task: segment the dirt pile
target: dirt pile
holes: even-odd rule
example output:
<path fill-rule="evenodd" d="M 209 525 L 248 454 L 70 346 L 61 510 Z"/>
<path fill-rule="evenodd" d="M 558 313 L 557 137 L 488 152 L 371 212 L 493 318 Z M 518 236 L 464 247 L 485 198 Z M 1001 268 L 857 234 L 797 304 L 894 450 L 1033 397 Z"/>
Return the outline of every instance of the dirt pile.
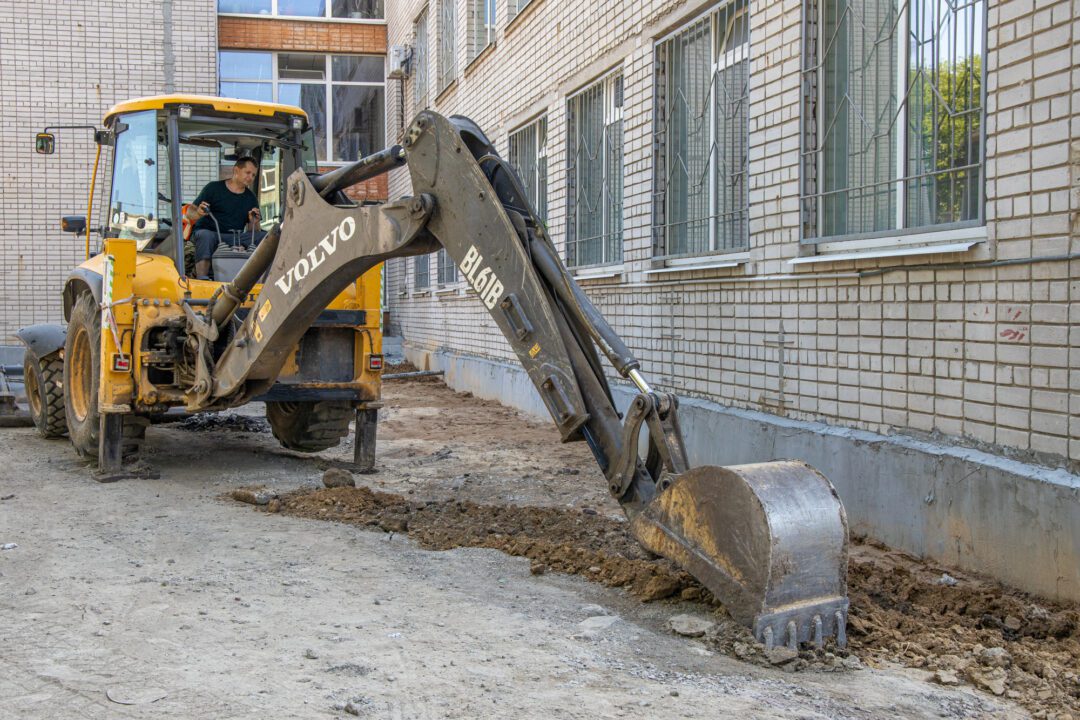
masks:
<path fill-rule="evenodd" d="M 1015 699 L 1039 718 L 1080 718 L 1080 616 L 1076 608 L 1047 603 L 985 581 L 963 575 L 872 544 L 856 542 L 848 571 L 851 606 L 849 626 L 850 650 L 871 666 L 893 662 L 930 671 L 929 680 L 947 685 L 968 683 L 986 692 Z M 628 534 L 626 523 L 589 510 L 478 504 L 465 500 L 419 501 L 362 487 L 294 491 L 261 509 L 309 518 L 337 521 L 409 535 L 425 548 L 440 550 L 462 547 L 488 547 L 531 559 L 533 573 L 558 572 L 580 575 L 609 586 L 622 587 L 644 601 L 674 598 L 706 604 L 719 616 L 717 629 L 705 638 L 716 649 L 757 664 L 776 664 L 788 669 L 841 670 L 859 665 L 842 650 L 802 651 L 798 657 L 770 658 L 754 643 L 745 629 L 729 621 L 710 594 L 697 581 L 665 559 L 651 558 Z"/>

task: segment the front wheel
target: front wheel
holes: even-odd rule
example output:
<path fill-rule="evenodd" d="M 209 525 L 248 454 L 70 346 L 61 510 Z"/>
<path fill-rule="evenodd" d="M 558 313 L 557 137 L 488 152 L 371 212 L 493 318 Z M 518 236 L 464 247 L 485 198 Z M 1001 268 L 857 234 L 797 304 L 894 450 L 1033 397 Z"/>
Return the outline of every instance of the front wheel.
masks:
<path fill-rule="evenodd" d="M 274 436 L 284 448 L 304 452 L 317 452 L 338 445 L 341 439 L 348 434 L 349 425 L 354 413 L 351 401 L 325 400 L 300 402 L 278 401 L 266 402 L 266 414 Z"/>
<path fill-rule="evenodd" d="M 24 382 L 31 417 L 38 432 L 43 438 L 57 438 L 67 434 L 65 403 L 62 385 L 63 375 L 63 361 L 59 353 L 54 353 L 43 359 L 37 358 L 28 348 L 24 354 Z"/>
<path fill-rule="evenodd" d="M 73 445 L 81 456 L 96 458 L 99 451 L 100 415 L 98 408 L 98 388 L 100 373 L 100 350 L 101 312 L 92 295 L 84 292 L 77 300 L 71 312 L 65 343 L 65 360 L 63 368 L 63 387 L 67 429 Z M 122 429 L 122 455 L 129 456 L 138 453 L 148 423 L 144 418 L 125 414 Z"/>

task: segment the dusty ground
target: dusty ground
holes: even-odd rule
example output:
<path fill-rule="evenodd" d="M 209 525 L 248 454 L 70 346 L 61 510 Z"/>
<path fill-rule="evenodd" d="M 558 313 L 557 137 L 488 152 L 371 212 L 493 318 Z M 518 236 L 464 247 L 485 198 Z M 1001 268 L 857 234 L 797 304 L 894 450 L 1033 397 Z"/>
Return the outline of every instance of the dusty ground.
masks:
<path fill-rule="evenodd" d="M 675 636 L 665 623 L 680 612 L 722 621 L 722 611 L 701 597 L 690 578 L 648 558 L 626 539 L 618 513 L 583 445 L 559 445 L 554 429 L 525 422 L 509 409 L 453 394 L 437 381 L 387 383 L 388 407 L 380 427 L 380 473 L 356 477 L 361 489 L 318 490 L 322 470 L 351 456 L 351 446 L 305 458 L 279 449 L 258 419 L 223 418 L 151 428 L 147 457 L 161 477 L 98 486 L 65 443 L 39 440 L 27 429 L 0 431 L 0 542 L 19 545 L 0 552 L 0 718 L 107 717 L 317 717 L 488 718 L 737 717 L 1022 717 L 1033 714 L 1076 712 L 1076 612 L 1005 593 L 954 573 L 957 585 L 937 585 L 943 571 L 864 545 L 853 560 L 853 650 L 863 661 L 813 654 L 774 668 L 723 621 L 702 640 Z M 1001 672 L 1014 700 L 969 686 L 970 678 L 998 679 L 975 645 L 1004 648 L 1012 660 Z M 256 482 L 281 494 L 275 515 L 226 499 L 231 489 Z M 926 681 L 939 667 L 964 685 L 950 689 Z M 995 650 L 987 662 L 1002 664 L 1005 656 Z M 342 523 L 318 523 L 309 517 L 346 520 Z"/>

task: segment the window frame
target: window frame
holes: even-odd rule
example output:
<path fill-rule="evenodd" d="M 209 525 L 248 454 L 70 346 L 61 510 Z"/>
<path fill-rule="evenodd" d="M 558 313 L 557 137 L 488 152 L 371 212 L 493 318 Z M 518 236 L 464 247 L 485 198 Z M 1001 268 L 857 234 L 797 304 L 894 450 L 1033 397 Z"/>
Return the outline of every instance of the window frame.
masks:
<path fill-rule="evenodd" d="M 822 44 L 823 18 L 826 0 L 812 0 L 802 5 L 801 95 L 800 104 L 800 244 L 817 247 L 850 245 L 871 248 L 877 240 L 883 244 L 907 236 L 918 235 L 922 242 L 946 242 L 959 237 L 968 237 L 973 229 L 986 228 L 987 91 L 989 39 L 989 3 L 984 0 L 966 0 L 965 5 L 982 4 L 982 14 L 979 141 L 977 218 L 947 223 L 908 225 L 907 184 L 922 175 L 908 175 L 908 119 L 910 86 L 905 90 L 902 97 L 897 93 L 898 109 L 894 124 L 899 130 L 895 148 L 896 170 L 890 180 L 833 191 L 822 191 L 825 175 L 825 161 L 821 138 L 823 121 L 825 85 L 823 78 L 825 60 L 817 54 Z M 825 235 L 822 202 L 825 194 L 839 193 L 891 182 L 896 188 L 896 205 L 893 228 L 888 229 Z M 895 89 L 910 84 L 910 3 L 906 0 L 898 0 L 895 46 L 897 53 Z"/>
<path fill-rule="evenodd" d="M 414 111 L 427 107 L 429 103 L 430 81 L 430 60 L 429 56 L 430 44 L 430 17 L 429 6 L 425 5 L 421 12 L 417 15 L 413 23 L 413 34 L 414 48 L 412 80 Z M 420 28 L 423 28 L 423 37 L 421 38 Z M 423 81 L 421 86 L 421 77 Z"/>
<path fill-rule="evenodd" d="M 532 203 L 537 214 L 543 222 L 547 222 L 548 200 L 548 172 L 547 161 L 548 155 L 547 146 L 549 137 L 548 130 L 548 114 L 545 112 L 516 127 L 507 133 L 507 160 L 518 174 L 522 175 L 520 165 L 514 161 L 514 145 L 515 137 L 532 129 L 536 132 L 536 154 L 533 160 L 535 170 L 536 196 L 527 199 Z M 521 177 L 527 193 L 529 189 L 525 177 Z M 543 142 L 541 142 L 541 128 L 543 137 Z"/>
<path fill-rule="evenodd" d="M 457 45 L 458 15 L 457 0 L 438 0 L 439 13 L 437 31 L 436 86 L 436 96 L 440 95 L 458 79 L 458 60 Z M 450 32 L 446 33 L 449 25 Z"/>
<path fill-rule="evenodd" d="M 749 213 L 749 159 L 753 146 L 751 140 L 749 103 L 753 77 L 751 70 L 753 31 L 751 24 L 750 0 L 743 0 L 743 8 L 729 19 L 732 24 L 742 15 L 746 26 L 746 41 L 733 49 L 721 52 L 719 28 L 722 12 L 741 0 L 726 0 L 688 19 L 670 32 L 656 39 L 653 44 L 653 95 L 651 108 L 653 115 L 653 199 L 651 219 L 651 229 L 653 244 L 653 259 L 670 265 L 717 257 L 744 257 L 751 248 Z M 661 114 L 667 123 L 670 113 L 664 107 L 662 115 L 658 107 L 662 90 L 660 84 L 667 81 L 667 76 L 661 76 L 661 54 L 666 50 L 665 45 L 704 21 L 708 21 L 711 54 L 712 78 L 709 93 L 709 139 L 710 155 L 716 155 L 717 134 L 715 89 L 716 77 L 723 70 L 733 67 L 737 63 L 746 62 L 746 90 L 742 101 L 746 103 L 746 126 L 743 134 L 745 153 L 742 172 L 744 178 L 741 208 L 721 213 L 717 190 L 719 157 L 711 157 L 706 161 L 709 166 L 708 207 L 706 216 L 688 222 L 708 220 L 708 249 L 675 253 L 670 251 L 669 223 L 660 224 L 658 220 L 661 214 L 666 218 L 670 212 L 666 207 L 667 182 L 663 198 L 658 191 L 660 174 L 668 169 L 666 150 L 661 150 L 656 118 Z M 721 215 L 727 215 L 740 211 L 744 217 L 741 243 L 736 246 L 719 248 L 717 226 Z"/>
<path fill-rule="evenodd" d="M 413 257 L 413 288 L 414 292 L 426 292 L 431 290 L 430 254 L 422 254 Z M 421 267 L 423 267 L 423 272 L 421 275 Z M 421 276 L 423 279 L 423 284 L 421 284 Z"/>
<path fill-rule="evenodd" d="M 497 4 L 496 0 L 468 0 L 467 7 L 469 16 L 468 35 L 468 54 L 466 60 L 467 65 L 475 60 L 486 50 L 496 43 L 496 32 Z"/>
<path fill-rule="evenodd" d="M 566 237 L 564 255 L 567 267 L 582 268 L 615 265 L 623 262 L 625 221 L 623 215 L 625 208 L 625 128 L 623 124 L 625 103 L 625 74 L 622 65 L 613 68 L 566 98 L 567 128 L 566 136 L 567 150 Z M 607 176 L 609 144 L 607 140 L 607 129 L 616 122 L 620 122 L 620 142 L 622 148 L 618 182 L 619 192 L 618 218 L 609 217 L 607 213 L 600 212 L 601 230 L 600 235 L 582 240 L 579 236 L 577 198 L 582 190 L 582 183 L 578 174 L 579 167 L 576 161 L 578 147 L 573 145 L 572 125 L 575 112 L 571 105 L 596 88 L 600 88 L 602 111 L 601 166 L 602 172 L 600 194 L 603 199 L 609 192 L 611 185 Z M 581 243 L 597 241 L 600 245 L 600 262 L 580 263 L 575 260 L 580 254 Z M 617 232 L 619 237 L 614 244 L 613 257 L 607 257 L 609 236 Z M 613 220 L 617 220 L 617 229 L 608 226 Z M 571 243 L 575 244 L 575 252 L 571 252 Z M 616 99 L 617 93 L 622 95 L 621 99 Z M 601 205 L 608 205 L 601 199 Z"/>
<path fill-rule="evenodd" d="M 272 102 L 280 102 L 279 85 L 284 84 L 322 85 L 324 89 L 324 97 L 327 126 L 324 130 L 326 137 L 326 145 L 323 149 L 327 159 L 318 161 L 320 166 L 345 165 L 354 161 L 332 159 L 334 146 L 333 126 L 334 122 L 333 91 L 335 86 L 362 87 L 372 87 L 381 88 L 383 92 L 383 144 L 385 144 L 386 126 L 385 114 L 386 106 L 385 56 L 368 53 L 322 53 L 264 50 L 218 49 L 218 91 L 221 92 L 221 53 L 271 55 L 271 78 L 267 80 L 232 79 L 224 81 L 229 83 L 259 85 L 271 84 Z M 384 78 L 381 82 L 353 81 L 337 81 L 333 79 L 333 57 L 367 57 L 378 58 L 384 67 Z M 322 56 L 324 60 L 324 76 L 323 80 L 280 79 L 279 60 L 280 55 Z M 382 148 L 376 148 L 372 151 L 377 151 Z"/>
<path fill-rule="evenodd" d="M 386 25 L 386 4 L 394 0 L 384 0 L 383 18 L 353 18 L 337 17 L 332 15 L 333 0 L 326 0 L 325 14 L 321 16 L 280 14 L 278 10 L 279 6 L 279 0 L 270 0 L 271 10 L 270 14 L 256 13 L 245 13 L 223 12 L 218 10 L 217 15 L 224 17 L 253 18 L 280 18 L 292 20 L 321 22 L 330 21 L 337 23 L 378 24 Z M 220 1 L 216 4 L 220 7 Z"/>

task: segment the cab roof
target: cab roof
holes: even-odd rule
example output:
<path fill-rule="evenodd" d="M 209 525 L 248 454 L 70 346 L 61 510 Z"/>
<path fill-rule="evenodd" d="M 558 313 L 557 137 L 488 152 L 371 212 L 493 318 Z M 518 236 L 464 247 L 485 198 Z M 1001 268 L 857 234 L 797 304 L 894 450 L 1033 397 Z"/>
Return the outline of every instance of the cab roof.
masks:
<path fill-rule="evenodd" d="M 307 114 L 299 107 L 282 104 L 194 94 L 167 94 L 131 99 L 118 103 L 108 110 L 103 121 L 106 125 L 116 115 L 123 113 L 151 110 L 157 110 L 180 105 L 185 105 L 209 107 L 218 112 L 227 112 L 250 116 L 271 117 L 279 114 L 289 116 L 300 116 L 307 120 Z"/>

